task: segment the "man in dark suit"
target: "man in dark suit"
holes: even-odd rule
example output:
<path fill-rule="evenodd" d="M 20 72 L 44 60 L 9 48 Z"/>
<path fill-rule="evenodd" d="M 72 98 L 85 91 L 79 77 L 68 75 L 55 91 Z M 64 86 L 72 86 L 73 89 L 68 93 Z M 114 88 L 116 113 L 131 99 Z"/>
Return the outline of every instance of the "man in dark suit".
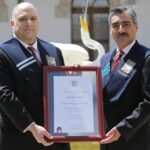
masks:
<path fill-rule="evenodd" d="M 103 81 L 103 87 L 104 109 L 105 122 L 106 130 L 106 136 L 101 142 L 101 150 L 150 150 L 150 50 L 147 48 L 139 44 L 135 39 L 138 28 L 137 19 L 135 11 L 129 8 L 123 7 L 112 10 L 109 16 L 110 31 L 113 38 L 116 43 L 117 48 L 113 51 L 111 51 L 104 55 L 101 60 L 102 75 Z"/>
<path fill-rule="evenodd" d="M 70 150 L 69 144 L 65 143 L 56 143 L 50 142 L 51 137 L 47 130 L 43 126 L 43 91 L 42 66 L 49 65 L 55 65 L 59 66 L 64 64 L 62 56 L 61 51 L 52 45 L 38 38 L 37 37 L 39 26 L 39 19 L 37 14 L 37 10 L 32 4 L 27 2 L 24 2 L 19 4 L 14 8 L 11 23 L 14 35 L 14 38 L 7 41 L 0 45 L 0 150 Z M 33 47 L 34 52 L 29 50 L 28 46 Z"/>

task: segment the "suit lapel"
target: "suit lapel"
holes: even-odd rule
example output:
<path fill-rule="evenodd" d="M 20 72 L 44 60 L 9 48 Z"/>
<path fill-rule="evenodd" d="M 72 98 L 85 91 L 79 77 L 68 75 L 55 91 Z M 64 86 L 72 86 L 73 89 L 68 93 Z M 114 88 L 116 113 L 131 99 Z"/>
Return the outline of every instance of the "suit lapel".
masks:
<path fill-rule="evenodd" d="M 14 63 L 17 69 L 21 74 L 30 86 L 35 91 L 37 95 L 42 95 L 42 71 L 36 62 L 34 58 L 19 41 L 15 39 L 11 39 L 11 40 L 4 44 L 2 48 L 3 48 L 6 53 L 8 54 L 12 61 L 12 63 Z M 37 82 L 38 81 L 40 82 Z"/>
<path fill-rule="evenodd" d="M 47 66 L 48 64 L 46 59 L 46 55 L 48 55 L 47 51 L 45 49 L 39 41 L 38 44 L 38 48 L 39 50 L 42 63 L 43 66 Z"/>
<path fill-rule="evenodd" d="M 1 45 L 1 47 L 8 55 L 11 59 L 14 64 L 18 70 L 20 72 L 27 82 L 32 88 L 36 93 L 38 95 L 42 96 L 43 88 L 43 84 L 42 79 L 43 81 L 42 73 L 42 69 L 39 67 L 34 58 L 26 49 L 17 39 L 14 38 Z M 56 49 L 54 46 L 39 39 L 37 39 L 38 47 L 38 48 L 40 52 L 41 60 L 43 65 L 54 65 L 54 63 L 56 63 L 55 65 L 61 65 L 59 61 L 59 59 L 57 55 Z M 47 60 L 46 56 L 48 56 L 49 60 Z"/>
<path fill-rule="evenodd" d="M 46 43 L 38 39 L 38 47 L 40 54 L 40 55 L 42 62 L 43 66 L 48 66 L 46 65 L 51 66 L 60 65 L 59 59 L 57 55 L 57 52 L 55 47 L 49 43 Z"/>
<path fill-rule="evenodd" d="M 111 67 L 112 59 L 115 54 L 115 51 L 112 51 L 110 52 L 103 57 L 101 61 L 101 67 L 102 73 L 103 83 L 103 87 L 104 87 L 108 84 L 110 79 L 111 79 Z"/>
<path fill-rule="evenodd" d="M 107 89 L 107 92 L 111 101 L 115 101 L 119 99 L 119 98 L 122 94 L 126 88 L 129 84 L 129 83 L 143 63 L 144 57 L 145 59 L 145 54 L 142 50 L 138 43 L 136 43 L 128 53 L 128 54 L 125 55 L 123 59 L 118 66 L 115 72 L 110 76 L 109 81 L 108 80 L 106 85 L 105 83 L 105 89 Z"/>

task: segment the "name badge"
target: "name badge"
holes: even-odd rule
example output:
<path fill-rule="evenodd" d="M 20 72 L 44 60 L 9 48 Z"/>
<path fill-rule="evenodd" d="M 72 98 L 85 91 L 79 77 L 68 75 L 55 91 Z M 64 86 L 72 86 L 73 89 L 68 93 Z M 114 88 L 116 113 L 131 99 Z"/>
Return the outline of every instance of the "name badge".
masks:
<path fill-rule="evenodd" d="M 123 66 L 121 69 L 121 71 L 122 71 L 127 74 L 129 74 L 135 65 L 135 62 L 131 61 L 132 60 L 127 60 L 127 61 Z"/>

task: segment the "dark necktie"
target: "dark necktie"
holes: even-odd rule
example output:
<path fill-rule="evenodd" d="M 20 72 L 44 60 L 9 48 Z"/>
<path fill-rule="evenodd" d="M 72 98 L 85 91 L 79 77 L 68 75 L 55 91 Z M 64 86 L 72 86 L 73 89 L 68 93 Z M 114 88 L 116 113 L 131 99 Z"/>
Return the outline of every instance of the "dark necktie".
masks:
<path fill-rule="evenodd" d="M 41 67 L 41 63 L 35 52 L 35 49 L 32 47 L 28 47 L 28 48 L 31 52 L 36 61 L 39 66 L 40 67 Z"/>
<path fill-rule="evenodd" d="M 122 55 L 123 57 L 124 52 L 121 50 L 119 50 L 115 56 L 113 61 L 112 65 L 111 69 L 112 67 L 111 71 L 112 70 L 113 73 L 114 71 L 117 67 L 120 62 Z"/>

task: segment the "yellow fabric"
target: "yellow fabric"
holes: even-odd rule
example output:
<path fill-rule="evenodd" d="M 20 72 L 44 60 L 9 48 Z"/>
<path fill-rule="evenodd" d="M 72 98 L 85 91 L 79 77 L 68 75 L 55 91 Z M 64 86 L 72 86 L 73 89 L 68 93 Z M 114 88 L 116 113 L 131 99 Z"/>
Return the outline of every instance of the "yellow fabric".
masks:
<path fill-rule="evenodd" d="M 89 32 L 87 20 L 82 18 L 82 16 L 80 16 L 80 24 L 81 28 L 82 28 L 87 32 Z"/>

